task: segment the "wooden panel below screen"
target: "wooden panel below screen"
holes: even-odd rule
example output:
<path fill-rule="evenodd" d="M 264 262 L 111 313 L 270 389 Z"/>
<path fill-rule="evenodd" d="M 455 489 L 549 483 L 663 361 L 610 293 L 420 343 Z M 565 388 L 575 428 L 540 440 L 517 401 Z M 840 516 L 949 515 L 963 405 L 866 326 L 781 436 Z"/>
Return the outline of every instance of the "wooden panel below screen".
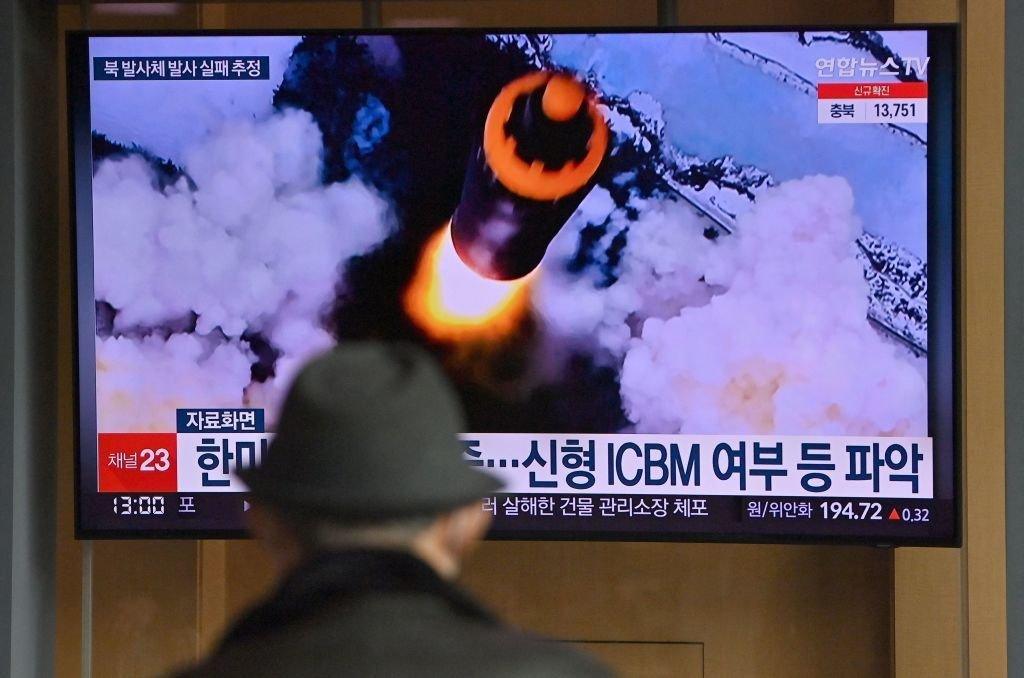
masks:
<path fill-rule="evenodd" d="M 703 644 L 703 664 L 708 676 L 874 678 L 891 675 L 890 608 L 892 551 L 867 547 L 578 542 L 485 542 L 467 565 L 463 582 L 505 619 L 523 628 L 557 638 L 628 641 L 683 641 Z"/>
<path fill-rule="evenodd" d="M 642 642 L 619 642 L 586 641 L 571 643 L 578 649 L 598 657 L 615 671 L 622 678 L 703 678 L 703 646 L 697 643 L 661 642 L 656 643 Z"/>

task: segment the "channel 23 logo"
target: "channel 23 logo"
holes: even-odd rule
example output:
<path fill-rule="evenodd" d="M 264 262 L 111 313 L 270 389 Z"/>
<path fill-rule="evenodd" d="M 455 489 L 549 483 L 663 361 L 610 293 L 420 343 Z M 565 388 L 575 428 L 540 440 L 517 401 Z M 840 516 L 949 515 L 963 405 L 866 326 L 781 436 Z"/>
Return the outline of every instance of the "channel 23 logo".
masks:
<path fill-rule="evenodd" d="M 173 433 L 100 433 L 98 443 L 97 468 L 98 488 L 99 492 L 177 492 L 177 436 Z"/>

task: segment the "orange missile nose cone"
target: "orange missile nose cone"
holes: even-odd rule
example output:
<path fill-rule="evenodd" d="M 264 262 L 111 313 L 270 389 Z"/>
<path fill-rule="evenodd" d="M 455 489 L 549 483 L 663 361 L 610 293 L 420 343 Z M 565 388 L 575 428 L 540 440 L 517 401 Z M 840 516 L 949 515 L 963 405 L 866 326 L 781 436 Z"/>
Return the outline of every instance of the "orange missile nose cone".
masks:
<path fill-rule="evenodd" d="M 539 201 L 558 200 L 583 188 L 594 176 L 602 163 L 609 143 L 609 130 L 593 96 L 585 84 L 568 74 L 534 71 L 509 82 L 498 94 L 488 112 L 484 129 L 483 149 L 490 169 L 503 186 L 516 195 Z M 535 101 L 538 111 L 534 120 L 538 129 L 510 131 L 509 124 L 523 121 L 521 105 L 531 106 Z M 550 167 L 542 156 L 547 151 L 559 153 L 561 144 L 576 144 L 579 157 L 562 158 Z M 579 132 L 580 126 L 589 127 L 589 137 L 581 140 L 573 137 L 574 132 Z M 539 144 L 545 135 L 553 137 Z M 514 121 L 513 113 L 520 117 Z"/>
<path fill-rule="evenodd" d="M 547 84 L 542 97 L 542 110 L 549 119 L 559 122 L 567 121 L 574 117 L 579 110 L 586 96 L 586 91 L 580 81 L 565 75 L 559 74 L 552 77 Z"/>

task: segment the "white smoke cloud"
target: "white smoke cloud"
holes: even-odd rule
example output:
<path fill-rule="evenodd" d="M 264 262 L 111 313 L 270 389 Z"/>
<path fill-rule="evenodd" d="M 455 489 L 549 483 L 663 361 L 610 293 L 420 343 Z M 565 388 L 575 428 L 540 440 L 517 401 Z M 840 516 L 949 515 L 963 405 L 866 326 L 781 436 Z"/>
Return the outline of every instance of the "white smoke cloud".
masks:
<path fill-rule="evenodd" d="M 317 355 L 331 348 L 335 343 L 334 338 L 314 321 L 302 318 L 289 318 L 275 326 L 269 338 L 271 342 L 281 353 L 275 363 L 275 378 L 262 383 L 253 383 L 246 390 L 246 405 L 250 407 L 265 408 L 270 421 L 274 421 L 288 387 L 304 364 Z"/>
<path fill-rule="evenodd" d="M 684 305 L 676 315 L 648 317 L 630 342 L 622 368 L 621 391 L 627 414 L 638 430 L 655 432 L 886 435 L 926 435 L 926 381 L 903 350 L 880 336 L 866 319 L 867 290 L 862 267 L 854 257 L 854 241 L 861 231 L 849 185 L 841 178 L 814 176 L 782 184 L 762 195 L 752 210 L 738 219 L 736 234 L 722 240 L 704 261 L 706 281 L 721 291 L 701 306 Z"/>
<path fill-rule="evenodd" d="M 97 396 L 100 430 L 122 432 L 162 432 L 171 430 L 176 408 L 199 407 L 239 407 L 242 391 L 250 380 L 251 355 L 240 342 L 224 342 L 192 334 L 174 334 L 165 340 L 157 336 L 135 339 L 124 337 L 97 338 Z"/>
<path fill-rule="evenodd" d="M 308 112 L 290 110 L 261 121 L 233 120 L 184 152 L 184 170 L 194 182 L 194 188 L 183 178 L 161 191 L 149 163 L 137 155 L 105 160 L 97 168 L 93 181 L 96 298 L 115 307 L 114 333 L 168 324 L 195 312 L 198 336 L 224 336 L 233 346 L 245 331 L 261 331 L 282 353 L 274 382 L 255 390 L 273 408 L 300 361 L 330 344 L 319 320 L 331 301 L 346 261 L 373 248 L 392 231 L 387 202 L 356 178 L 327 186 L 320 183 L 323 148 L 319 130 Z M 183 406 L 212 406 L 181 379 L 165 382 L 160 370 L 139 365 L 135 373 L 140 393 L 151 387 L 144 381 L 152 379 L 170 392 L 180 387 L 196 399 Z M 235 392 L 234 406 L 240 406 L 248 379 L 239 385 L 233 370 L 222 375 Z M 148 338 L 137 356 L 159 358 Z M 119 407 L 100 399 L 100 418 Z M 120 430 L 105 419 L 100 430 Z M 172 351 L 174 356 L 191 359 L 192 354 Z M 218 363 L 205 366 L 208 371 L 227 366 Z M 123 352 L 105 356 L 114 362 Z"/>
<path fill-rule="evenodd" d="M 550 265 L 545 267 L 535 292 L 534 305 L 550 330 L 560 335 L 573 337 L 615 360 L 621 360 L 629 346 L 633 324 L 643 318 L 670 318 L 686 306 L 697 306 L 707 303 L 713 289 L 701 280 L 715 245 L 702 236 L 704 225 L 691 208 L 676 202 L 638 202 L 633 205 L 641 214 L 636 221 L 628 222 L 623 215 L 613 215 L 611 226 L 595 250 L 605 252 L 613 239 L 622 229 L 628 227 L 628 242 L 618 266 L 619 278 L 609 288 L 599 289 L 588 275 L 573 279 L 562 271 L 561 262 L 569 258 L 576 247 L 580 225 L 587 223 L 598 223 L 614 211 L 614 203 L 604 189 L 597 187 L 581 206 L 581 210 L 553 242 L 549 256 Z"/>

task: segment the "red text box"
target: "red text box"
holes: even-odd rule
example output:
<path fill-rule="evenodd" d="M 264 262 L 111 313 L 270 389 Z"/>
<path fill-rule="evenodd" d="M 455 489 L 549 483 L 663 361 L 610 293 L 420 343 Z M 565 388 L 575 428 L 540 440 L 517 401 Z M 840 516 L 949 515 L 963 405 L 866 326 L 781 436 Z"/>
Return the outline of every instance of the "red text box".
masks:
<path fill-rule="evenodd" d="M 173 433 L 101 433 L 98 437 L 98 488 L 100 492 L 177 492 L 177 435 Z"/>
<path fill-rule="evenodd" d="M 819 83 L 817 87 L 818 99 L 882 99 L 887 98 L 906 99 L 927 98 L 928 92 L 928 82 L 894 82 L 892 83 Z"/>

